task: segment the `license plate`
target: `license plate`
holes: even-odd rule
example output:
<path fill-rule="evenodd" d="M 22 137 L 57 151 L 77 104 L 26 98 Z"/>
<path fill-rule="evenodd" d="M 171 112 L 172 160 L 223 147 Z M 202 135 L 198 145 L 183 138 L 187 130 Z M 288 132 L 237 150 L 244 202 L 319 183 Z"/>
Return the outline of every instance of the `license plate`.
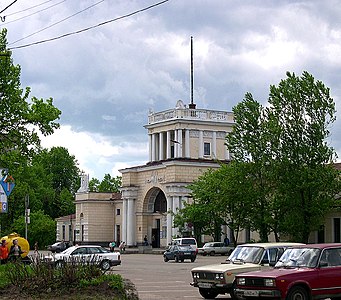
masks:
<path fill-rule="evenodd" d="M 244 290 L 244 296 L 253 297 L 258 297 L 259 295 L 259 291 L 255 290 Z"/>
<path fill-rule="evenodd" d="M 191 252 L 186 252 L 183 254 L 187 255 L 191 255 Z"/>
<path fill-rule="evenodd" d="M 202 283 L 198 283 L 198 287 L 201 288 L 211 288 L 212 286 L 212 284 L 210 283 L 200 282 Z"/>

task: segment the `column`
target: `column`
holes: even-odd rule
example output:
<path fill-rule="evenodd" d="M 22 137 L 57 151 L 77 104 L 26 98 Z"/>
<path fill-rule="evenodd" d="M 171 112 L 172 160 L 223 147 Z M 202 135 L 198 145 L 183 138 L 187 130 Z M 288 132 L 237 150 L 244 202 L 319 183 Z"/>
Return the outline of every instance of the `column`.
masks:
<path fill-rule="evenodd" d="M 150 161 L 155 161 L 155 157 L 156 149 L 155 145 L 156 143 L 155 138 L 155 134 L 152 134 L 152 140 L 151 138 L 152 148 L 152 156 L 151 154 L 152 160 Z"/>
<path fill-rule="evenodd" d="M 179 208 L 179 196 L 174 196 L 172 197 L 173 199 L 173 210 L 171 210 L 175 213 L 176 213 L 178 208 Z M 172 228 L 173 236 L 177 236 L 179 232 L 178 229 L 179 228 Z"/>
<path fill-rule="evenodd" d="M 128 212 L 127 201 L 126 199 L 123 199 L 123 203 L 122 220 L 122 227 L 121 240 L 127 242 L 127 216 Z"/>
<path fill-rule="evenodd" d="M 152 159 L 152 134 L 148 134 L 149 149 L 149 160 L 151 163 Z"/>
<path fill-rule="evenodd" d="M 225 158 L 226 160 L 230 160 L 230 155 L 228 147 L 225 145 Z M 226 136 L 226 133 L 225 134 Z"/>
<path fill-rule="evenodd" d="M 217 144 L 217 132 L 215 131 L 213 131 L 212 138 L 212 145 L 211 156 L 217 158 L 218 158 L 217 155 L 216 149 L 217 147 L 216 148 Z"/>
<path fill-rule="evenodd" d="M 201 130 L 199 130 L 199 143 L 198 141 L 199 152 L 198 154 L 199 158 L 203 158 L 204 154 L 203 156 L 203 131 Z"/>
<path fill-rule="evenodd" d="M 171 137 L 171 131 L 167 131 L 166 142 L 166 157 L 167 159 L 171 158 L 171 141 L 170 143 Z"/>
<path fill-rule="evenodd" d="M 174 157 L 177 158 L 178 156 L 178 148 L 179 144 L 177 143 L 173 143 L 174 145 Z M 177 130 L 174 130 L 174 141 L 178 141 L 178 134 Z"/>
<path fill-rule="evenodd" d="M 178 157 L 183 157 L 182 150 L 182 129 L 178 129 L 178 140 L 177 138 L 178 144 Z"/>
<path fill-rule="evenodd" d="M 159 135 L 159 160 L 163 160 L 164 158 L 164 145 L 163 136 L 164 136 L 163 132 L 160 132 Z"/>
<path fill-rule="evenodd" d="M 167 246 L 172 240 L 172 232 L 173 216 L 171 214 L 167 214 Z M 167 197 L 167 211 L 173 209 L 173 201 L 172 197 Z"/>
<path fill-rule="evenodd" d="M 128 210 L 127 218 L 127 235 L 126 244 L 127 246 L 131 246 L 135 245 L 135 229 L 136 225 L 135 218 L 135 200 L 130 198 L 126 201 L 127 203 L 127 212 Z"/>
<path fill-rule="evenodd" d="M 186 158 L 190 158 L 190 133 L 189 129 L 186 129 L 185 132 L 185 156 Z"/>

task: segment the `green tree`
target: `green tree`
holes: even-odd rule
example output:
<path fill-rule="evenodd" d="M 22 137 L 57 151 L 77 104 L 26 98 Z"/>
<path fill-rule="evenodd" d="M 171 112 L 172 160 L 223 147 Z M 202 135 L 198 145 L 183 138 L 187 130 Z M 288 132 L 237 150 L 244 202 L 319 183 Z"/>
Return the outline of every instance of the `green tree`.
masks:
<path fill-rule="evenodd" d="M 304 71 L 300 78 L 293 73 L 287 72 L 287 79 L 280 82 L 278 86 L 270 86 L 269 105 L 267 114 L 270 125 L 270 134 L 276 142 L 271 145 L 272 155 L 276 161 L 274 165 L 277 167 L 277 181 L 276 185 L 280 203 L 279 206 L 283 208 L 281 215 L 280 225 L 283 231 L 293 236 L 295 240 L 307 242 L 311 231 L 317 230 L 323 223 L 325 214 L 335 205 L 335 196 L 340 190 L 337 171 L 333 168 L 332 163 L 336 156 L 334 149 L 329 146 L 327 139 L 330 133 L 329 128 L 335 120 L 335 104 L 330 95 L 330 90 L 320 81 L 316 81 L 310 73 Z"/>
<path fill-rule="evenodd" d="M 112 178 L 110 174 L 105 174 L 103 179 L 101 182 L 97 179 L 96 178 L 92 178 L 89 183 L 89 190 L 93 192 L 111 192 L 115 193 L 119 192 L 119 188 L 121 187 L 122 182 L 122 178 L 121 176 L 113 177 Z"/>
<path fill-rule="evenodd" d="M 53 133 L 55 129 L 59 128 L 59 123 L 54 121 L 60 118 L 61 111 L 53 106 L 53 102 L 52 98 L 45 100 L 32 97 L 29 101 L 30 89 L 29 87 L 22 89 L 20 85 L 20 75 L 21 69 L 19 65 L 14 65 L 11 56 L 11 52 L 7 50 L 7 40 L 6 38 L 7 32 L 6 28 L 0 31 L 0 128 L 0 153 L 4 154 L 8 152 L 16 151 L 24 156 L 31 156 L 40 145 L 39 132 L 45 136 Z M 3 160 L 0 155 L 0 165 L 6 167 L 8 162 Z"/>
<path fill-rule="evenodd" d="M 56 234 L 56 222 L 50 217 L 46 215 L 41 211 L 37 211 L 30 214 L 30 224 L 28 224 L 28 231 L 27 229 L 28 236 L 27 238 L 29 242 L 31 249 L 37 241 L 40 249 L 45 249 L 47 245 L 51 244 L 55 242 Z M 22 216 L 16 220 L 13 224 L 10 232 L 15 232 L 19 233 L 23 237 L 25 237 L 25 218 L 26 217 Z"/>
<path fill-rule="evenodd" d="M 270 229 L 270 221 L 272 213 L 271 208 L 272 206 L 271 197 L 269 197 L 271 186 L 271 178 L 269 168 L 271 157 L 268 144 L 269 135 L 268 132 L 266 115 L 264 113 L 264 109 L 253 97 L 250 93 L 247 93 L 243 101 L 235 106 L 233 109 L 235 124 L 232 131 L 227 137 L 227 143 L 228 147 L 232 153 L 235 161 L 241 163 L 241 167 L 246 163 L 250 164 L 248 168 L 242 168 L 248 173 L 243 176 L 253 180 L 253 208 L 249 211 L 252 215 L 251 220 L 252 222 L 251 227 L 256 229 L 259 233 L 261 242 L 267 242 Z"/>
<path fill-rule="evenodd" d="M 248 93 L 242 103 L 237 105 L 233 110 L 235 117 L 236 125 L 231 133 L 227 137 L 227 144 L 235 158 L 236 162 L 249 162 L 252 167 L 248 176 L 254 179 L 254 194 L 259 196 L 255 198 L 252 212 L 253 226 L 260 232 L 261 240 L 265 240 L 266 233 L 270 230 L 274 231 L 277 239 L 280 232 L 288 234 L 298 241 L 307 242 L 310 232 L 317 229 L 322 224 L 324 216 L 329 212 L 335 203 L 335 195 L 339 191 L 338 172 L 332 168 L 331 163 L 336 156 L 334 149 L 328 146 L 329 127 L 335 120 L 335 105 L 327 87 L 320 81 L 316 81 L 308 72 L 303 72 L 302 76 L 298 77 L 288 72 L 287 79 L 281 81 L 278 86 L 270 86 L 269 104 L 265 109 L 253 99 L 252 95 Z"/>

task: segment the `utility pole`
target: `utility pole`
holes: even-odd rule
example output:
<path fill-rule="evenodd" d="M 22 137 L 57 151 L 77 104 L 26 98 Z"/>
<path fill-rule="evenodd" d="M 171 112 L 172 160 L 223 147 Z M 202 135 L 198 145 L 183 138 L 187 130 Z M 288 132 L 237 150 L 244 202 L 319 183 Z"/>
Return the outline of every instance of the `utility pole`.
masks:
<path fill-rule="evenodd" d="M 29 206 L 29 195 L 26 195 L 25 198 L 25 238 L 27 241 L 28 235 L 28 224 L 30 224 L 30 209 L 28 208 Z"/>

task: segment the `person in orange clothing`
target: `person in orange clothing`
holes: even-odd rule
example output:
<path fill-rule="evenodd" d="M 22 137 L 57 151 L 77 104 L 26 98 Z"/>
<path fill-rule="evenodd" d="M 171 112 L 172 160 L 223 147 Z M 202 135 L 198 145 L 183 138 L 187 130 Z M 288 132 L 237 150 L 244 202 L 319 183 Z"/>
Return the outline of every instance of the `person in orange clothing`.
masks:
<path fill-rule="evenodd" d="M 7 261 L 9 253 L 7 245 L 7 241 L 6 240 L 2 240 L 0 247 L 0 264 L 5 264 Z"/>

